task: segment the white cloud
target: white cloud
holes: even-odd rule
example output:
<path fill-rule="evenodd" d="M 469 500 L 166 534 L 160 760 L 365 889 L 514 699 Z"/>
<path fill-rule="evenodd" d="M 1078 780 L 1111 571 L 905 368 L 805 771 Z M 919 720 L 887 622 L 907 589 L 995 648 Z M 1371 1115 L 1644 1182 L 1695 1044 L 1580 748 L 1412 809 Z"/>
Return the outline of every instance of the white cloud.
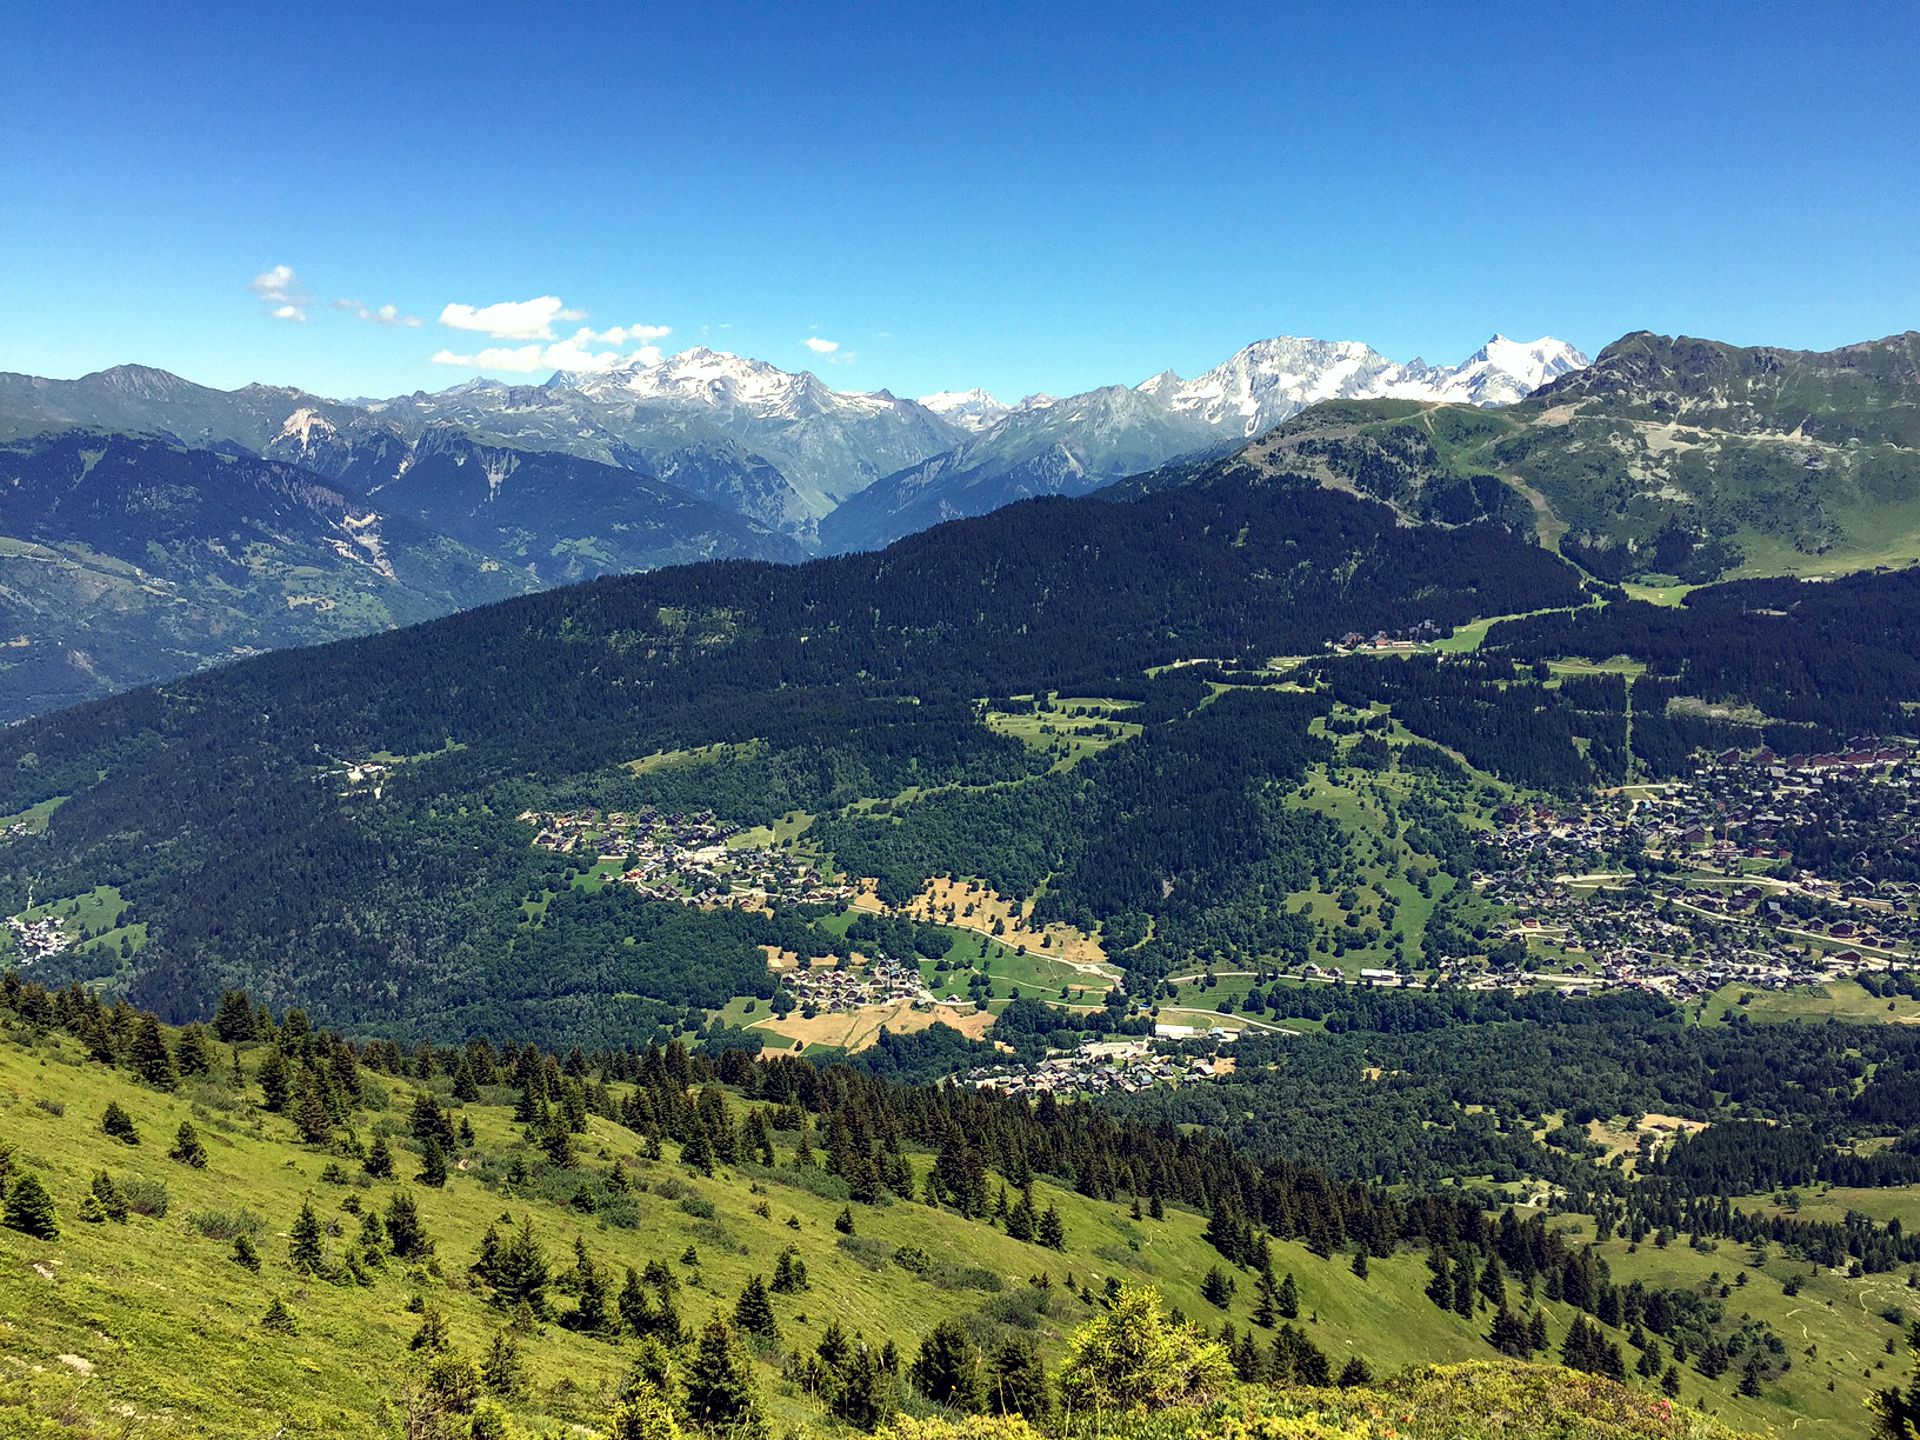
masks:
<path fill-rule="evenodd" d="M 617 326 L 602 332 L 595 332 L 585 327 L 576 332 L 574 340 L 585 343 L 603 343 L 622 347 L 629 343 L 653 342 L 671 334 L 671 327 L 635 324 L 622 327 Z"/>
<path fill-rule="evenodd" d="M 305 322 L 311 299 L 299 284 L 294 270 L 290 265 L 278 264 L 255 276 L 249 283 L 249 287 L 275 319 Z"/>
<path fill-rule="evenodd" d="M 839 343 L 819 336 L 808 336 L 804 342 L 807 348 L 816 354 L 825 355 L 832 354 L 840 349 Z"/>
<path fill-rule="evenodd" d="M 552 340 L 554 321 L 577 321 L 585 318 L 585 311 L 568 310 L 557 296 L 544 296 L 522 302 L 502 302 L 480 307 L 456 303 L 445 305 L 438 322 L 450 328 L 484 333 L 495 339 Z"/>
<path fill-rule="evenodd" d="M 548 344 L 531 343 L 515 347 L 487 347 L 473 354 L 461 354 L 444 348 L 432 357 L 433 363 L 471 369 L 527 373 L 550 370 L 574 372 L 602 372 L 635 361 L 648 365 L 657 364 L 662 357 L 659 347 L 645 344 L 631 351 L 590 349 L 594 343 L 606 338 L 584 328 L 568 339 Z"/>
<path fill-rule="evenodd" d="M 331 308 L 349 313 L 366 322 L 389 327 L 418 328 L 424 322 L 418 317 L 403 314 L 391 303 L 372 308 L 357 300 L 349 299 L 336 299 L 331 304 Z"/>

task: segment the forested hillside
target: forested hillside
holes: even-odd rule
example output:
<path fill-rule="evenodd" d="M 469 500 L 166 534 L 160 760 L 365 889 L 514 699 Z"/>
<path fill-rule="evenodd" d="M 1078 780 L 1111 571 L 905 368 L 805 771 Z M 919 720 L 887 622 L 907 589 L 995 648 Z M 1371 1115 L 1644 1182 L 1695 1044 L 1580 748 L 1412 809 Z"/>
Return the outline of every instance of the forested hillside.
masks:
<path fill-rule="evenodd" d="M 49 718 L 7 733 L 3 815 L 61 801 L 0 854 L 13 897 L 114 887 L 145 926 L 141 944 L 76 951 L 69 972 L 117 984 L 177 1015 L 238 982 L 342 1022 L 485 1028 L 496 1018 L 629 1038 L 648 1035 L 668 1007 L 713 1003 L 706 987 L 666 981 L 676 946 L 694 946 L 710 981 L 746 967 L 794 921 L 671 907 L 641 921 L 656 943 L 530 971 L 514 947 L 535 942 L 520 902 L 569 887 L 572 865 L 530 846 L 520 813 L 587 802 L 618 809 L 656 798 L 718 809 L 740 825 L 958 781 L 977 786 L 1044 774 L 1052 760 L 980 721 L 981 696 L 1076 688 L 1144 700 L 1174 723 L 1208 694 L 1198 680 L 1143 672 L 1196 655 L 1264 657 L 1317 649 L 1342 629 L 1442 625 L 1580 600 L 1576 574 L 1560 560 L 1493 526 L 1418 535 L 1378 508 L 1315 488 L 1159 495 L 1135 505 L 1050 500 L 928 533 L 883 553 L 789 568 L 725 563 L 594 583 L 355 643 L 279 655 Z M 1258 838 L 1220 829 L 1196 785 L 1257 808 L 1255 787 L 1294 772 L 1313 747 L 1302 733 L 1314 701 L 1247 700 L 1262 747 L 1218 767 L 1205 727 L 1115 761 L 1115 784 L 1189 807 L 1112 833 L 1107 843 L 1135 849 L 1134 879 L 1095 853 L 1062 906 L 1111 914 L 1151 899 L 1141 859 L 1180 827 L 1201 824 L 1252 858 Z M 1216 842 L 1194 836 L 1166 922 L 1247 861 L 1206 855 Z M 722 766 L 699 758 L 636 776 L 624 763 L 718 744 L 736 747 Z M 376 787 L 349 783 L 356 762 L 410 756 Z"/>

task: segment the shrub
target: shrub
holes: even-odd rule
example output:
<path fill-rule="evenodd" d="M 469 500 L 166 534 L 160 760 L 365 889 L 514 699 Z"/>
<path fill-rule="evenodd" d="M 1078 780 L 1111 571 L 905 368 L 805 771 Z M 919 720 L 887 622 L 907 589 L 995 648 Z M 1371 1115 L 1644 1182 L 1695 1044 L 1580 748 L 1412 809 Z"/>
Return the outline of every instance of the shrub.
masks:
<path fill-rule="evenodd" d="M 1073 1334 L 1061 1376 L 1061 1391 L 1076 1409 L 1107 1410 L 1154 1409 L 1204 1400 L 1224 1387 L 1234 1375 L 1226 1348 L 1188 1324 L 1174 1325 L 1161 1313 L 1158 1292 L 1150 1286 L 1121 1285 L 1110 1309 Z"/>
<path fill-rule="evenodd" d="M 233 1211 L 196 1211 L 186 1217 L 187 1227 L 205 1238 L 218 1241 L 230 1241 L 241 1235 L 256 1236 L 264 1227 L 264 1219 L 248 1210 Z"/>
<path fill-rule="evenodd" d="M 156 1219 L 164 1218 L 168 1212 L 170 1202 L 168 1189 L 163 1182 L 142 1178 L 130 1178 L 120 1185 L 131 1211 Z"/>

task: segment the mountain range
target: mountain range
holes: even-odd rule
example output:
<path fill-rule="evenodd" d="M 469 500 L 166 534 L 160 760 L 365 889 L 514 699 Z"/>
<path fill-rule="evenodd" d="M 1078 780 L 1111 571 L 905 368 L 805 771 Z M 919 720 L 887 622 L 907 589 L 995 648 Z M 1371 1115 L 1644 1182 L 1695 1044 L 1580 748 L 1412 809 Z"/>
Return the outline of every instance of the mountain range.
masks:
<path fill-rule="evenodd" d="M 1600 579 L 1697 583 L 1736 573 L 1834 572 L 1920 554 L 1917 341 L 1913 333 L 1820 354 L 1640 333 L 1609 345 L 1593 363 L 1562 342 L 1495 339 L 1459 365 L 1394 362 L 1360 343 L 1284 338 L 1260 341 L 1190 381 L 1167 371 L 1138 384 L 1004 403 L 981 389 L 906 398 L 836 391 L 814 376 L 706 349 L 526 386 L 487 380 L 381 400 L 334 400 L 267 384 L 221 392 L 145 366 L 122 366 L 70 381 L 0 374 L 0 630 L 0 718 L 13 719 L 262 649 L 363 633 L 558 584 L 712 557 L 777 560 L 877 548 L 921 529 L 1027 498 L 1125 486 L 1135 494 L 1225 474 L 1299 477 L 1389 503 L 1406 523 L 1454 525 L 1485 517 L 1526 529 Z"/>

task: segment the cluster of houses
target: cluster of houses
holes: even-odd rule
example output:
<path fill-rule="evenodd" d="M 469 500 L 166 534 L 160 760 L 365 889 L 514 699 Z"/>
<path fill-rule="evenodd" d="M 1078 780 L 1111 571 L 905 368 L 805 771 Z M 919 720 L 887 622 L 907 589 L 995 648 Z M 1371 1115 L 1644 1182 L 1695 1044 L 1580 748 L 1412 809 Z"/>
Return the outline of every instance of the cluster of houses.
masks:
<path fill-rule="evenodd" d="M 935 1004 L 935 996 L 925 985 L 919 968 L 887 956 L 877 956 L 862 964 L 849 963 L 829 968 L 798 968 L 784 974 L 783 981 L 810 1013 L 840 1014 L 868 1006 L 886 1006 L 904 1000 L 925 1008 Z"/>
<path fill-rule="evenodd" d="M 36 961 L 61 953 L 71 945 L 72 939 L 60 918 L 51 915 L 29 921 L 20 915 L 8 918 L 7 923 L 22 969 Z"/>
<path fill-rule="evenodd" d="M 1232 1058 L 1183 1055 L 1163 1049 L 1144 1039 L 1121 1041 L 1090 1041 L 1069 1052 L 1054 1054 L 1029 1064 L 1011 1059 L 979 1067 L 967 1073 L 966 1083 L 976 1088 L 989 1088 L 1010 1095 L 1051 1094 L 1065 1096 L 1137 1093 L 1155 1086 L 1212 1080 L 1233 1070 Z"/>
<path fill-rule="evenodd" d="M 1360 652 L 1384 652 L 1413 651 L 1420 646 L 1442 638 L 1444 633 L 1432 620 L 1423 620 L 1417 624 L 1399 632 L 1377 631 L 1371 635 L 1355 631 L 1349 631 L 1337 640 L 1328 642 L 1330 648 L 1337 654 L 1348 654 Z"/>
<path fill-rule="evenodd" d="M 1539 948 L 1527 976 L 1489 977 L 1484 983 L 1559 983 L 1576 989 L 1645 988 L 1681 1001 L 1732 983 L 1779 989 L 1920 962 L 1920 884 L 1865 877 L 1850 863 L 1841 874 L 1823 874 L 1799 864 L 1782 841 L 1796 826 L 1845 835 L 1853 786 L 1884 786 L 1871 812 L 1907 831 L 1901 845 L 1920 837 L 1920 797 L 1910 750 L 1863 740 L 1845 753 L 1780 757 L 1767 750 L 1719 754 L 1687 781 L 1607 794 L 1564 815 L 1546 806 L 1515 804 L 1499 810 L 1489 848 L 1498 861 L 1473 878 L 1485 894 L 1518 917 L 1508 934 Z"/>
<path fill-rule="evenodd" d="M 779 905 L 843 904 L 853 898 L 854 887 L 827 879 L 816 867 L 788 853 L 764 847 L 729 844 L 740 829 L 707 811 L 679 813 L 648 808 L 632 812 L 604 812 L 588 809 L 565 812 L 525 812 L 517 818 L 535 827 L 535 846 L 623 867 L 618 879 L 652 898 L 715 908 L 767 910 Z"/>

